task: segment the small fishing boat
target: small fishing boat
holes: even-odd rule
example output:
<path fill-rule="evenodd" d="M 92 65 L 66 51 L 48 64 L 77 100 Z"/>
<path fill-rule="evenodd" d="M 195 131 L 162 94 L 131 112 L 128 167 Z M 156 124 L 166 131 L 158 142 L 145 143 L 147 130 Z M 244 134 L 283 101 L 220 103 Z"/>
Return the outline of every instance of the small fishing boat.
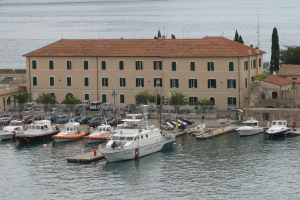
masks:
<path fill-rule="evenodd" d="M 187 130 L 187 134 L 189 134 L 194 133 L 194 132 L 203 130 L 205 127 L 205 123 L 200 123 L 198 126 L 193 129 L 192 129 L 188 131 Z"/>
<path fill-rule="evenodd" d="M 51 121 L 47 120 L 39 120 L 41 121 L 36 121 L 32 123 L 28 126 L 28 129 L 21 134 L 20 134 L 15 137 L 19 140 L 19 144 L 20 144 L 32 143 L 46 140 L 52 138 L 52 136 L 57 134 L 61 131 L 60 130 L 58 126 L 51 126 Z"/>
<path fill-rule="evenodd" d="M 102 125 L 97 127 L 97 130 L 90 134 L 89 136 L 85 136 L 84 138 L 86 139 L 87 143 L 94 143 L 104 141 L 106 141 L 111 135 L 112 134 L 111 127 L 110 125 L 104 125 L 104 124 Z"/>
<path fill-rule="evenodd" d="M 266 134 L 271 136 L 278 135 L 284 135 L 288 134 L 291 130 L 291 128 L 288 128 L 287 125 L 287 121 L 285 120 L 273 120 L 270 128 L 265 131 Z"/>
<path fill-rule="evenodd" d="M 243 122 L 241 127 L 240 127 L 236 129 L 235 129 L 239 134 L 239 135 L 243 137 L 244 136 L 248 136 L 255 135 L 261 133 L 263 133 L 263 128 L 258 126 L 258 121 L 253 118 L 252 118 L 248 119 L 249 120 Z"/>
<path fill-rule="evenodd" d="M 58 134 L 51 137 L 56 141 L 54 142 L 65 142 L 79 139 L 84 137 L 87 134 L 83 131 L 79 131 L 78 128 L 80 125 L 80 123 L 76 122 L 72 121 L 74 120 L 69 120 L 69 122 L 65 124 L 65 128 Z"/>
<path fill-rule="evenodd" d="M 9 125 L 3 128 L 0 132 L 0 141 L 5 140 L 12 139 L 16 137 L 18 135 L 23 133 L 24 132 L 23 128 L 23 124 L 22 121 L 21 121 L 13 120 L 15 121 L 11 121 Z"/>

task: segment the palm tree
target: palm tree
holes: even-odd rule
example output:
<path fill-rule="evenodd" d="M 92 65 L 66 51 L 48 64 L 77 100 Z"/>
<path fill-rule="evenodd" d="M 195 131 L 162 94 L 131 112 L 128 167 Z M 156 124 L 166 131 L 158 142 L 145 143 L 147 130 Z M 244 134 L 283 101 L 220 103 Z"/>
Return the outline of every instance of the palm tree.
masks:
<path fill-rule="evenodd" d="M 47 111 L 48 109 L 48 104 L 52 103 L 51 104 L 55 103 L 53 104 L 57 103 L 58 105 L 58 103 L 55 99 L 56 97 L 49 94 L 51 93 L 44 94 L 46 93 L 42 93 L 42 95 L 38 95 L 40 96 L 34 101 L 37 102 L 39 104 L 44 104 L 44 110 Z"/>
<path fill-rule="evenodd" d="M 206 98 L 203 98 L 199 101 L 198 99 L 195 103 L 195 105 L 213 105 L 214 104 L 213 101 L 210 100 Z"/>
<path fill-rule="evenodd" d="M 179 108 L 182 106 L 190 104 L 189 103 L 189 102 L 185 95 L 179 92 L 176 92 L 171 94 L 171 99 L 167 99 L 169 100 L 164 104 L 170 105 L 175 107 L 175 112 L 177 113 L 179 112 Z"/>
<path fill-rule="evenodd" d="M 72 111 L 74 106 L 77 104 L 82 104 L 82 101 L 73 96 L 69 97 L 71 96 L 67 96 L 61 103 L 61 104 L 65 104 L 70 107 L 71 112 Z"/>
<path fill-rule="evenodd" d="M 20 107 L 20 111 L 23 111 L 24 106 L 25 102 L 26 104 L 27 102 L 32 100 L 32 94 L 27 92 L 28 91 L 21 92 L 23 91 L 20 91 L 12 95 L 13 100 L 17 102 L 18 104 L 19 102 Z"/>

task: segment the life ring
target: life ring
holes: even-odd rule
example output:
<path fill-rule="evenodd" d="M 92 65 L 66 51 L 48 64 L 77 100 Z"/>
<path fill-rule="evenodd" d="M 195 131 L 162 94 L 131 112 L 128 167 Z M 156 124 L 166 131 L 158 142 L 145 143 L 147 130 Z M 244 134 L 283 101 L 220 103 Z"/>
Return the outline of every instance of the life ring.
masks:
<path fill-rule="evenodd" d="M 142 130 L 143 129 L 139 128 L 139 132 L 142 132 Z"/>
<path fill-rule="evenodd" d="M 17 128 L 19 132 L 20 128 L 20 127 Z"/>

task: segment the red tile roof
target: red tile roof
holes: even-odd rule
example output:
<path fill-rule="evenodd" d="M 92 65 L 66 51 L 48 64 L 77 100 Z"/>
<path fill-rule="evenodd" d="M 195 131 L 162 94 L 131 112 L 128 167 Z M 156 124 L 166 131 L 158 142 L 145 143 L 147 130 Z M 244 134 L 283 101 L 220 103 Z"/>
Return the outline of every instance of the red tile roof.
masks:
<path fill-rule="evenodd" d="M 278 73 L 276 74 L 279 76 L 300 76 L 300 65 L 294 65 L 286 64 L 282 64 L 282 66 L 280 68 Z"/>
<path fill-rule="evenodd" d="M 275 75 L 271 76 L 269 76 L 269 77 L 262 80 L 263 81 L 277 85 L 283 86 L 294 82 L 295 81 L 293 81 L 289 79 L 288 79 Z"/>
<path fill-rule="evenodd" d="M 63 39 L 31 52 L 22 56 L 54 56 L 73 57 L 82 56 L 87 57 L 91 56 L 93 57 L 97 56 L 106 57 L 233 57 L 248 56 L 248 50 L 251 50 L 251 55 L 256 55 L 254 48 L 242 44 L 223 37 L 207 37 L 200 39 Z M 259 51 L 259 54 L 267 53 L 263 51 Z"/>

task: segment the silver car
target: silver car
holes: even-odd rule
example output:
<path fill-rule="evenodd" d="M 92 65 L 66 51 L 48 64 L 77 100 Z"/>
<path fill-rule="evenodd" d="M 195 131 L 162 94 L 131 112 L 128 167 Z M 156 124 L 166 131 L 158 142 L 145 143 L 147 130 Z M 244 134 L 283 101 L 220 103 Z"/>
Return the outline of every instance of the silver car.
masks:
<path fill-rule="evenodd" d="M 168 122 L 162 122 L 161 125 L 162 128 L 166 130 L 173 130 L 174 128 L 174 126 Z"/>
<path fill-rule="evenodd" d="M 0 118 L 0 124 L 3 125 L 8 125 L 10 123 L 11 119 L 12 118 L 6 117 L 2 118 Z"/>

